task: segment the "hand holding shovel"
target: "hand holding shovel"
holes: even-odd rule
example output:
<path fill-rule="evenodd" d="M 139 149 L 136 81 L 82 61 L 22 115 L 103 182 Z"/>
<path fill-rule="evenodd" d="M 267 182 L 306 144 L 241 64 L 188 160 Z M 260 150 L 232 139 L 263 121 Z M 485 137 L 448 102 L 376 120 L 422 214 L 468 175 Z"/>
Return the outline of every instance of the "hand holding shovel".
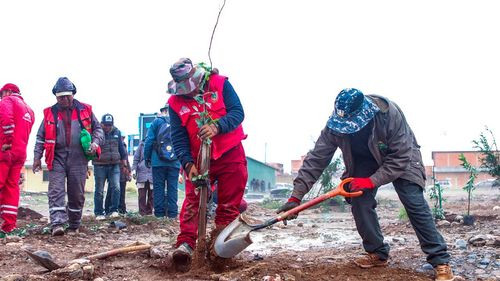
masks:
<path fill-rule="evenodd" d="M 216 239 L 214 247 L 216 253 L 219 257 L 226 258 L 231 258 L 242 251 L 252 243 L 250 236 L 251 231 L 262 229 L 284 220 L 297 214 L 304 210 L 309 208 L 335 196 L 340 195 L 346 197 L 357 197 L 362 195 L 363 191 L 349 192 L 345 191 L 344 186 L 347 183 L 351 182 L 354 178 L 347 178 L 340 183 L 336 189 L 322 195 L 310 201 L 295 207 L 285 212 L 281 213 L 276 217 L 268 220 L 260 224 L 256 224 L 252 225 L 248 223 L 242 215 L 241 215 L 225 228 Z"/>

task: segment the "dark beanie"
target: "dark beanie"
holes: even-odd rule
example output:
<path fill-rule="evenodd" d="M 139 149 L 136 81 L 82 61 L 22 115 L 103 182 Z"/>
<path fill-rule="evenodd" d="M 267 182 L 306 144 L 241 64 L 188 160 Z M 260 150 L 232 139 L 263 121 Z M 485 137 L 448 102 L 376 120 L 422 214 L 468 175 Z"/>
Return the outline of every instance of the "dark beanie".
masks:
<path fill-rule="evenodd" d="M 75 93 L 76 95 L 76 86 L 66 77 L 60 77 L 57 81 L 52 90 L 52 92 L 55 96 L 56 93 L 63 92 L 72 92 L 74 96 Z"/>

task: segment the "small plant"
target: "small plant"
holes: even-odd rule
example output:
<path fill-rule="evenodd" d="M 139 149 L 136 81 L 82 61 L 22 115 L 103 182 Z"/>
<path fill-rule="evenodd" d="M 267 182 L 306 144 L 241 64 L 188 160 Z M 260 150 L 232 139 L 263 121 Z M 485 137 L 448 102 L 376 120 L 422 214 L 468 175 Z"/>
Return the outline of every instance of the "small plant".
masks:
<path fill-rule="evenodd" d="M 470 225 L 474 224 L 473 223 L 473 219 L 470 215 L 470 204 L 472 197 L 472 193 L 475 188 L 474 186 L 474 182 L 477 177 L 478 173 L 477 169 L 468 162 L 468 161 L 463 154 L 460 154 L 459 159 L 462 163 L 461 164 L 469 173 L 469 178 L 466 184 L 463 188 L 468 194 L 467 216 L 467 217 L 471 218 L 469 223 L 465 223 L 467 219 L 466 218 L 464 215 L 464 223 Z"/>
<path fill-rule="evenodd" d="M 405 208 L 404 207 L 400 207 L 399 210 L 398 219 L 402 221 L 407 221 L 409 220 L 408 215 Z"/>
<path fill-rule="evenodd" d="M 442 204 L 443 201 L 445 201 L 442 196 L 442 193 L 443 189 L 439 183 L 435 178 L 433 178 L 434 182 L 434 184 L 429 190 L 429 195 L 430 199 L 434 201 L 434 205 L 432 209 L 432 213 L 435 219 L 443 219 L 445 218 L 444 214 L 444 210 Z"/>
<path fill-rule="evenodd" d="M 480 158 L 481 164 L 481 168 L 485 169 L 488 173 L 488 174 L 496 178 L 494 185 L 500 185 L 500 152 L 497 145 L 496 140 L 492 131 L 487 127 L 485 127 L 486 132 L 481 132 L 478 140 L 473 140 L 474 147 L 484 156 Z M 487 134 L 488 132 L 491 138 L 491 144 L 489 138 Z"/>
<path fill-rule="evenodd" d="M 278 200 L 266 199 L 261 203 L 259 205 L 262 207 L 267 209 L 271 209 L 273 210 L 277 209 L 282 206 L 283 203 Z"/>
<path fill-rule="evenodd" d="M 316 197 L 320 195 L 328 192 L 332 190 L 336 187 L 337 183 L 334 179 L 343 169 L 343 167 L 341 159 L 337 157 L 327 166 L 323 172 L 320 177 L 319 182 L 321 186 L 318 191 Z M 331 200 L 327 200 L 321 203 L 320 202 L 320 207 L 323 212 L 328 212 L 331 210 L 331 206 L 335 205 L 339 206 L 341 211 L 345 211 L 345 202 L 343 198 L 339 197 L 336 197 Z"/>

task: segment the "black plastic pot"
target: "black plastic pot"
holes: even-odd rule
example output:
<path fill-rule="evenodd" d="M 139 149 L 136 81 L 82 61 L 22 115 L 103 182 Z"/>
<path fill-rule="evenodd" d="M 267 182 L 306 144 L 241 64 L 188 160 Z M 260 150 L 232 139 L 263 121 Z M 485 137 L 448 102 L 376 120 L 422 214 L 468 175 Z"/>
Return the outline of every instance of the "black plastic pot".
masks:
<path fill-rule="evenodd" d="M 475 219 L 475 217 L 471 215 L 464 215 L 463 221 L 464 225 L 465 225 L 469 226 L 474 225 Z"/>

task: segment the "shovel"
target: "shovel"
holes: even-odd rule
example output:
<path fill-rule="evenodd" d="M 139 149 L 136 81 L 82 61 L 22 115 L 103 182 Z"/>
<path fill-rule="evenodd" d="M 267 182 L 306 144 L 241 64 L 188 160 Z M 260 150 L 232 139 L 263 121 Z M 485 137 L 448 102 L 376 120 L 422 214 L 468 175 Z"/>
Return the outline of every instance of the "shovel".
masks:
<path fill-rule="evenodd" d="M 77 263 L 80 262 L 89 262 L 98 259 L 102 259 L 120 254 L 139 251 L 149 250 L 151 247 L 151 245 L 145 243 L 139 242 L 134 242 L 136 243 L 124 247 L 92 255 L 75 260 L 69 262 L 70 265 L 73 262 Z M 39 250 L 34 252 L 26 248 L 24 250 L 33 261 L 39 265 L 51 271 L 61 268 L 67 265 L 62 265 L 55 262 L 53 257 L 47 251 Z"/>
<path fill-rule="evenodd" d="M 214 245 L 214 250 L 219 257 L 226 258 L 232 258 L 253 243 L 250 237 L 250 233 L 253 231 L 265 228 L 281 221 L 285 220 L 288 216 L 297 214 L 302 211 L 338 195 L 346 197 L 357 197 L 362 195 L 363 191 L 349 192 L 345 191 L 344 186 L 347 183 L 351 182 L 354 178 L 347 178 L 340 183 L 337 188 L 314 199 L 278 215 L 277 217 L 268 220 L 260 224 L 250 224 L 246 218 L 242 215 L 239 216 L 222 231 L 217 238 Z"/>

